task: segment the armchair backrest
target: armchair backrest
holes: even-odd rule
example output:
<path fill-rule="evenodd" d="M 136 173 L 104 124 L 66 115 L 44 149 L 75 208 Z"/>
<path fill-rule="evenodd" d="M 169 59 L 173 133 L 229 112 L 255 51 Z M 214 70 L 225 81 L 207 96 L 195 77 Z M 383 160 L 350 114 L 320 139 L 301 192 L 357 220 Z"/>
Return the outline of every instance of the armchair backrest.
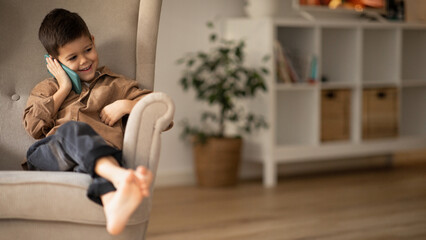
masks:
<path fill-rule="evenodd" d="M 49 77 L 43 57 L 45 51 L 38 39 L 38 30 L 42 20 L 49 11 L 55 8 L 64 8 L 77 13 L 85 20 L 94 37 L 100 60 L 100 66 L 105 65 L 116 72 L 138 80 L 144 88 L 153 89 L 156 46 L 161 0 L 92 0 L 88 1 L 78 0 L 44 0 L 40 1 L 26 0 L 0 0 L 0 139 L 0 170 L 15 170 L 20 169 L 20 164 L 25 158 L 25 154 L 28 148 L 34 141 L 25 131 L 22 124 L 22 115 L 31 89 L 40 81 Z"/>

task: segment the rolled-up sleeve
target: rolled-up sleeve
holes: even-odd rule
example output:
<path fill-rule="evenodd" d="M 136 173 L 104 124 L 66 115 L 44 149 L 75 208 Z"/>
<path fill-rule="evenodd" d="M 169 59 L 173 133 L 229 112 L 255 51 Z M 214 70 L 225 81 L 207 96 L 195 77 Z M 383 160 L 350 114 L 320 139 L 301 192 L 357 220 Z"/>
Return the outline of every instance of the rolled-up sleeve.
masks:
<path fill-rule="evenodd" d="M 27 102 L 23 117 L 23 123 L 26 130 L 33 138 L 38 139 L 44 138 L 50 130 L 54 127 L 55 123 L 53 95 L 57 90 L 56 84 L 49 80 L 45 80 L 41 82 L 32 90 Z"/>

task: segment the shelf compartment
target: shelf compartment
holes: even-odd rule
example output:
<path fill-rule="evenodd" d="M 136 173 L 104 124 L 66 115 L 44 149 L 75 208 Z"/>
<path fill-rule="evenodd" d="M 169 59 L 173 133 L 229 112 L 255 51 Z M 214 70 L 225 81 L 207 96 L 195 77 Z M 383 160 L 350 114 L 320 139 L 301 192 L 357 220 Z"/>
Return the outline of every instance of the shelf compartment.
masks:
<path fill-rule="evenodd" d="M 350 123 L 351 113 L 351 90 L 347 89 L 341 89 L 337 90 L 321 90 L 321 142 L 337 141 L 350 140 L 350 134 L 351 128 Z"/>
<path fill-rule="evenodd" d="M 369 139 L 394 138 L 398 136 L 398 113 L 398 96 L 396 88 L 373 88 L 371 89 L 363 89 L 363 94 L 362 136 L 364 140 Z"/>
<path fill-rule="evenodd" d="M 401 135 L 406 136 L 424 136 L 426 133 L 426 110 L 424 107 L 426 104 L 426 87 L 418 87 L 414 88 L 403 88 L 401 91 L 401 125 L 400 123 L 401 131 Z"/>
<path fill-rule="evenodd" d="M 426 29 L 404 29 L 402 32 L 402 75 L 403 81 L 411 79 L 416 79 L 424 81 L 426 84 L 426 68 L 424 65 L 426 62 Z"/>
<path fill-rule="evenodd" d="M 319 91 L 315 89 L 304 91 L 281 91 L 276 94 L 277 99 L 276 110 L 276 145 L 314 145 L 318 143 L 318 135 L 319 131 L 318 127 L 319 105 L 317 100 Z"/>
<path fill-rule="evenodd" d="M 317 33 L 316 28 L 309 27 L 280 26 L 276 28 L 276 38 L 281 45 L 285 54 L 291 63 L 295 70 L 296 74 L 299 78 L 299 82 L 306 82 L 308 78 L 308 70 L 310 66 L 310 62 L 313 56 L 318 56 L 316 46 L 316 41 L 315 41 Z"/>
<path fill-rule="evenodd" d="M 322 36 L 321 43 L 322 49 L 320 65 L 321 65 L 321 78 L 322 80 L 326 79 L 325 83 L 333 83 L 337 82 L 354 83 L 359 79 L 359 60 L 358 33 L 357 29 L 351 28 L 324 28 L 322 31 Z"/>
<path fill-rule="evenodd" d="M 378 28 L 379 29 L 369 28 L 363 30 L 363 57 L 362 78 L 364 82 L 393 83 L 397 83 L 399 79 L 399 55 L 398 46 L 400 41 L 398 39 L 398 30 L 394 29 Z"/>

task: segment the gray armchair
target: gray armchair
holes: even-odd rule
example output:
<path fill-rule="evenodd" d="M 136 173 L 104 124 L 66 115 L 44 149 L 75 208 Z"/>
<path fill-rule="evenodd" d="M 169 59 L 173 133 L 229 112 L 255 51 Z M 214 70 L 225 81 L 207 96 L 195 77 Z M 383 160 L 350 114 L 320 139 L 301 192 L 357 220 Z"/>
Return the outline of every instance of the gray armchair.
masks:
<path fill-rule="evenodd" d="M 0 239 L 144 239 L 150 212 L 151 198 L 146 198 L 138 209 L 132 216 L 125 230 L 119 236 L 111 236 L 106 232 L 104 210 L 86 197 L 86 190 L 91 180 L 89 175 L 71 172 L 37 172 L 21 171 L 20 163 L 25 160 L 26 149 L 35 141 L 27 135 L 22 125 L 22 114 L 30 91 L 37 82 L 48 76 L 43 58 L 44 50 L 38 40 L 38 28 L 44 16 L 52 9 L 61 7 L 79 13 L 87 23 L 94 36 L 100 59 L 100 65 L 105 65 L 115 71 L 136 79 L 144 88 L 153 89 L 156 45 L 161 4 L 161 0 L 93 0 L 89 1 L 77 0 L 0 0 L 0 158 Z M 124 140 L 123 155 L 129 167 L 140 165 L 148 166 L 155 175 L 159 157 L 161 132 L 171 124 L 174 112 L 173 102 L 163 93 L 156 92 L 145 97 L 135 106 L 128 120 Z"/>

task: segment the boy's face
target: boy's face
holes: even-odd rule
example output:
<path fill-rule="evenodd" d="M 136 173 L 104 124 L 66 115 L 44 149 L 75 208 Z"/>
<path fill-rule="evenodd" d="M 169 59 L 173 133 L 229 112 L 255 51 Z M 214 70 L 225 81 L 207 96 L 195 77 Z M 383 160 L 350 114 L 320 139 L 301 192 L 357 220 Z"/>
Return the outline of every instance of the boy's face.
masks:
<path fill-rule="evenodd" d="M 60 62 L 72 70 L 77 73 L 81 80 L 87 82 L 92 81 L 95 77 L 96 70 L 98 66 L 98 55 L 95 46 L 94 41 L 94 37 L 90 38 L 86 36 L 82 36 L 66 44 L 58 49 L 59 54 L 58 59 Z"/>

